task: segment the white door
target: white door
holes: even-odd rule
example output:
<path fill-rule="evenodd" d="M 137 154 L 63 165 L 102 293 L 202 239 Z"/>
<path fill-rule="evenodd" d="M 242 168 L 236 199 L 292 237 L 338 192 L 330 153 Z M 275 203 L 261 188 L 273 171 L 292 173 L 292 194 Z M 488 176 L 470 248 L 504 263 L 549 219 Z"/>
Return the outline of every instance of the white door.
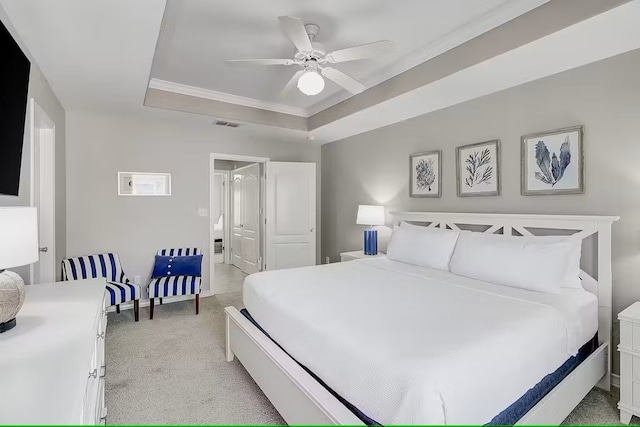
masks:
<path fill-rule="evenodd" d="M 231 244 L 232 260 L 232 264 L 239 268 L 243 268 L 242 249 L 242 198 L 243 174 L 232 171 L 232 238 Z"/>
<path fill-rule="evenodd" d="M 35 100 L 31 98 L 29 108 L 31 163 L 31 205 L 38 209 L 40 257 L 38 262 L 31 265 L 31 283 L 50 283 L 56 281 L 55 240 L 55 127 L 53 122 Z"/>
<path fill-rule="evenodd" d="M 268 162 L 267 166 L 266 185 L 266 269 L 271 270 L 316 265 L 316 164 L 309 163 Z"/>
<path fill-rule="evenodd" d="M 243 266 L 240 268 L 246 273 L 251 274 L 260 271 L 260 169 L 260 164 L 255 164 L 242 169 L 243 178 L 242 183 L 242 252 Z"/>

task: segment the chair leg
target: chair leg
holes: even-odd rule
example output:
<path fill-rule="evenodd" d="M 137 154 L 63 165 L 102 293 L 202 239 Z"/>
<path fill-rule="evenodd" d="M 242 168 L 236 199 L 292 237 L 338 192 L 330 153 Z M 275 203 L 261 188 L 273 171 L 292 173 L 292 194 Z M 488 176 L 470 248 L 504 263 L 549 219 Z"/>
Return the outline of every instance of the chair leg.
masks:
<path fill-rule="evenodd" d="M 161 306 L 163 303 L 163 298 L 159 298 L 160 304 Z"/>
<path fill-rule="evenodd" d="M 116 306 L 116 313 L 119 314 L 120 312 L 120 306 L 118 303 Z"/>
<path fill-rule="evenodd" d="M 153 318 L 154 308 L 154 298 L 150 298 L 150 320 L 154 319 Z"/>
<path fill-rule="evenodd" d="M 138 322 L 139 320 L 139 300 L 134 300 L 134 314 L 135 322 Z"/>
<path fill-rule="evenodd" d="M 195 297 L 195 301 L 196 315 L 200 314 L 199 313 L 199 294 L 196 294 Z"/>

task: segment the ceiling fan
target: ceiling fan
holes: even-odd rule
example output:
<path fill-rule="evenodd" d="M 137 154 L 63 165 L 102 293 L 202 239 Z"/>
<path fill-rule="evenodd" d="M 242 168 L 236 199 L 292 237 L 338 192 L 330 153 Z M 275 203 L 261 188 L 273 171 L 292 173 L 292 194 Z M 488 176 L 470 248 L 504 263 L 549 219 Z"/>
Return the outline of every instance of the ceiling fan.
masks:
<path fill-rule="evenodd" d="M 303 93 L 310 96 L 319 94 L 324 88 L 325 84 L 323 77 L 328 78 L 355 95 L 367 89 L 365 85 L 340 71 L 327 64 L 331 64 L 374 57 L 390 51 L 393 47 L 393 43 L 387 40 L 379 41 L 343 49 L 327 53 L 323 45 L 314 40 L 320 30 L 319 26 L 312 24 L 305 25 L 299 18 L 284 16 L 278 18 L 283 30 L 296 47 L 293 59 L 248 59 L 228 60 L 228 62 L 245 63 L 260 65 L 282 65 L 287 66 L 296 65 L 303 68 L 294 74 L 282 91 L 283 96 L 297 85 L 298 89 Z"/>

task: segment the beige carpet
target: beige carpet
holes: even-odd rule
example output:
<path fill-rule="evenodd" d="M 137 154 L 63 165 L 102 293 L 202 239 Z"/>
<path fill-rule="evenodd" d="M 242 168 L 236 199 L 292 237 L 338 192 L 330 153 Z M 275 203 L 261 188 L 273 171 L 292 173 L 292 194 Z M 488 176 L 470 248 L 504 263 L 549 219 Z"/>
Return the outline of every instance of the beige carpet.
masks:
<path fill-rule="evenodd" d="M 237 292 L 201 299 L 201 314 L 196 316 L 192 300 L 156 306 L 153 322 L 148 319 L 148 309 L 141 309 L 139 323 L 134 322 L 131 310 L 109 314 L 106 345 L 107 372 L 106 391 L 109 424 L 167 423 L 202 424 L 283 424 L 283 420 L 238 361 L 227 363 L 224 358 L 224 324 L 223 307 L 230 305 L 241 306 L 241 293 Z M 564 422 L 572 424 L 618 424 L 617 396 L 594 389 Z M 639 420 L 634 417 L 633 424 Z"/>

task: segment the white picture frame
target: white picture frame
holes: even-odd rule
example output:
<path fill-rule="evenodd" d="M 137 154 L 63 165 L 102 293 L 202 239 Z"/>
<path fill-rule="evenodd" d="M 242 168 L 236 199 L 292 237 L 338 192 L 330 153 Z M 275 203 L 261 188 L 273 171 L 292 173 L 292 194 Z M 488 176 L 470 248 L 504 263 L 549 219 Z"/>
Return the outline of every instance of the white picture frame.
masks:
<path fill-rule="evenodd" d="M 583 144 L 584 126 L 576 126 L 521 136 L 521 195 L 532 195 L 577 194 L 584 193 L 584 151 Z"/>
<path fill-rule="evenodd" d="M 439 149 L 433 151 L 417 153 L 410 155 L 409 163 L 410 167 L 409 185 L 410 197 L 432 197 L 437 198 L 441 197 L 442 157 L 442 153 Z"/>
<path fill-rule="evenodd" d="M 498 139 L 462 146 L 456 148 L 456 163 L 457 197 L 480 196 L 499 196 L 501 191 L 500 162 L 500 142 Z"/>
<path fill-rule="evenodd" d="M 118 196 L 171 196 L 171 174 L 167 173 L 130 172 L 129 172 L 118 172 Z"/>

